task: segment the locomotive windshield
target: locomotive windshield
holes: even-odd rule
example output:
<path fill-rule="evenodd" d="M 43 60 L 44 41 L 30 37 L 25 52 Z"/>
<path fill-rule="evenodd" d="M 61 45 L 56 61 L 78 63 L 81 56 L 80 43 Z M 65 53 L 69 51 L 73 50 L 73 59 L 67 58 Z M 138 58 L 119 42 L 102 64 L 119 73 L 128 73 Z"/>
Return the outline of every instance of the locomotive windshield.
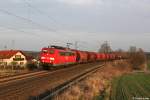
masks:
<path fill-rule="evenodd" d="M 42 50 L 43 53 L 48 53 L 48 50 Z"/>
<path fill-rule="evenodd" d="M 54 54 L 54 50 L 49 50 L 50 55 L 51 54 Z"/>
<path fill-rule="evenodd" d="M 44 53 L 54 54 L 54 50 L 45 50 L 45 49 L 41 51 Z"/>

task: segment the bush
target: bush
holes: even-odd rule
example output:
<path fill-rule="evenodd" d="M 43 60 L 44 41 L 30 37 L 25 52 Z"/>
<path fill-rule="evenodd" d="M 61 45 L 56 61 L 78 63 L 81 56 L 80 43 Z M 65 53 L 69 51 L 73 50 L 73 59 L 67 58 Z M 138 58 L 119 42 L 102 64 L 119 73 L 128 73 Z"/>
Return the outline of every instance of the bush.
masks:
<path fill-rule="evenodd" d="M 138 70 L 144 69 L 142 65 L 146 63 L 146 57 L 142 49 L 139 49 L 139 50 L 135 52 L 131 52 L 130 55 L 130 59 L 129 57 L 130 64 L 131 64 L 133 69 Z"/>
<path fill-rule="evenodd" d="M 31 61 L 32 62 L 28 62 L 27 64 L 27 68 L 30 70 L 38 69 L 37 68 L 37 64 L 36 63 Z"/>

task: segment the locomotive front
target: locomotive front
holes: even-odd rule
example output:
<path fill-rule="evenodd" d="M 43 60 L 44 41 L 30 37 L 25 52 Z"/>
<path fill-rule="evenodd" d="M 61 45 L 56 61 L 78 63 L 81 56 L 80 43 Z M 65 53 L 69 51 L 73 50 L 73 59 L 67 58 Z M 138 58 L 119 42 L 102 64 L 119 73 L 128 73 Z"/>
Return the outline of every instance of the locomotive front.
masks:
<path fill-rule="evenodd" d="M 42 66 L 53 66 L 54 60 L 55 60 L 54 53 L 56 51 L 51 48 L 43 48 L 40 54 L 40 61 Z"/>

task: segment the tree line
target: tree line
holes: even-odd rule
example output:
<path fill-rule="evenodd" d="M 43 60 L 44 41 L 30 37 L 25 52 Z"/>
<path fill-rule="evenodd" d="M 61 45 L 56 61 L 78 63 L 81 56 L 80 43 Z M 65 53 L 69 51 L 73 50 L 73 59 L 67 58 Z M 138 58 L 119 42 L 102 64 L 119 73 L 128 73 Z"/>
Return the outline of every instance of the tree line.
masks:
<path fill-rule="evenodd" d="M 138 70 L 145 70 L 147 68 L 146 63 L 147 62 L 146 55 L 142 48 L 138 48 L 137 50 L 136 46 L 130 46 L 128 51 L 123 51 L 125 50 L 120 49 L 113 51 L 110 45 L 106 40 L 101 46 L 99 50 L 98 51 L 98 52 L 103 53 L 114 53 L 120 55 L 121 55 L 127 58 L 127 60 L 131 66 L 133 68 L 131 69 Z"/>

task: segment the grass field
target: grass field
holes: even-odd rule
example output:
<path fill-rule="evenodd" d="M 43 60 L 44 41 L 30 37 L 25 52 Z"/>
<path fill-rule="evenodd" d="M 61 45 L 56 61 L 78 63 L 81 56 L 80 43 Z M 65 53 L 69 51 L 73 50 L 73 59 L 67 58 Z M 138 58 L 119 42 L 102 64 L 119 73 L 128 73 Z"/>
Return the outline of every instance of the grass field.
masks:
<path fill-rule="evenodd" d="M 150 70 L 150 58 L 147 62 L 148 70 Z"/>
<path fill-rule="evenodd" d="M 150 100 L 150 74 L 138 73 L 134 73 L 136 74 L 124 75 L 122 76 L 113 80 L 112 83 L 112 89 L 111 93 L 110 100 L 134 100 L 142 98 L 140 99 L 144 100 L 142 99 L 146 100 Z"/>

